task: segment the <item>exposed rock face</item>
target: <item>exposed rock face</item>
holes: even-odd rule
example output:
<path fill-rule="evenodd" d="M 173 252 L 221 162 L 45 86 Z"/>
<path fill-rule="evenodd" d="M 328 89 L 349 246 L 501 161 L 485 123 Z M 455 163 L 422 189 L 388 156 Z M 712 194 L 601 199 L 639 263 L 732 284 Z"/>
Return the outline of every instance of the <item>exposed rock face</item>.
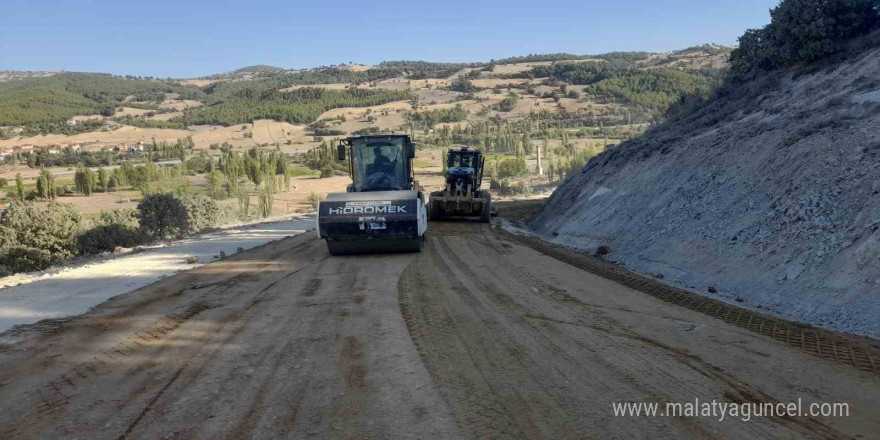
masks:
<path fill-rule="evenodd" d="M 665 279 L 706 293 L 707 286 L 717 286 L 719 296 L 784 316 L 838 329 L 880 337 L 880 71 L 880 50 L 875 50 L 838 65 L 806 73 L 779 74 L 744 86 L 696 111 L 654 129 L 641 138 L 597 156 L 578 174 L 559 187 L 543 210 L 530 219 L 530 226 L 549 240 L 590 251 L 603 244 L 614 250 L 607 257 L 640 272 L 665 274 Z"/>

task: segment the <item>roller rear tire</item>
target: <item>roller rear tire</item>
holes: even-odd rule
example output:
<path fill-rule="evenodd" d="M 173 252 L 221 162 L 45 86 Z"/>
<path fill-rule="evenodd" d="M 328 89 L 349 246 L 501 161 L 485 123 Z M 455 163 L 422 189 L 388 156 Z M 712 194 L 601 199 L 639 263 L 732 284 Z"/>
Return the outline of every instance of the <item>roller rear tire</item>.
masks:
<path fill-rule="evenodd" d="M 399 253 L 414 252 L 421 252 L 424 246 L 426 235 L 416 237 L 404 239 L 370 240 L 327 240 L 327 245 L 329 253 L 335 256 L 365 254 Z"/>

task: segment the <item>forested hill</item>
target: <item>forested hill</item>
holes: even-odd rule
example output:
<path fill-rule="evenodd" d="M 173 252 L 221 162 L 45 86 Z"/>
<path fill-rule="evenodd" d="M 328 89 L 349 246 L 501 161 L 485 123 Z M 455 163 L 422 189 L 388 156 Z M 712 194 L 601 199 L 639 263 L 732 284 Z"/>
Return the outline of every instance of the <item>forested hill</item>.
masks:
<path fill-rule="evenodd" d="M 223 73 L 211 75 L 205 78 L 212 79 L 239 78 L 248 75 L 270 75 L 280 73 L 285 71 L 285 69 L 279 67 L 267 65 L 254 65 L 244 67 Z"/>
<path fill-rule="evenodd" d="M 576 85 L 596 99 L 640 108 L 662 117 L 666 109 L 686 95 L 704 95 L 716 85 L 719 72 L 724 66 L 729 48 L 706 45 L 667 54 L 652 54 L 645 52 L 617 52 L 599 55 L 539 54 L 473 63 L 443 63 L 420 61 L 386 61 L 372 67 L 344 65 L 294 71 L 266 65 L 250 66 L 197 81 L 114 76 L 109 74 L 64 72 L 21 75 L 7 72 L 10 80 L 0 83 L 0 137 L 4 127 L 25 127 L 27 133 L 71 132 L 96 128 L 105 122 L 93 121 L 91 127 L 71 127 L 65 122 L 74 116 L 99 115 L 112 118 L 119 107 L 135 107 L 157 112 L 171 111 L 161 105 L 167 99 L 183 100 L 188 108 L 168 121 L 141 121 L 143 125 L 181 128 L 186 124 L 212 124 L 229 125 L 265 118 L 294 123 L 310 123 L 326 110 L 339 107 L 371 106 L 394 101 L 414 99 L 413 90 L 377 87 L 378 82 L 395 78 L 414 80 L 431 79 L 452 82 L 438 87 L 467 94 L 480 89 L 468 83 L 472 79 L 543 78 L 553 84 L 565 83 Z M 495 66 L 518 63 L 526 69 L 512 69 L 519 73 L 498 73 Z M 345 88 L 319 87 L 329 84 L 346 84 Z M 132 123 L 132 118 L 119 122 Z"/>
<path fill-rule="evenodd" d="M 60 122 L 77 115 L 103 114 L 112 115 L 117 105 L 127 100 L 137 102 L 162 102 L 166 97 L 165 93 L 177 93 L 181 98 L 203 101 L 207 99 L 205 92 L 196 88 L 183 86 L 174 82 L 121 77 L 104 74 L 82 73 L 62 73 L 46 77 L 25 79 L 0 83 L 0 126 L 12 126 L 45 123 Z"/>

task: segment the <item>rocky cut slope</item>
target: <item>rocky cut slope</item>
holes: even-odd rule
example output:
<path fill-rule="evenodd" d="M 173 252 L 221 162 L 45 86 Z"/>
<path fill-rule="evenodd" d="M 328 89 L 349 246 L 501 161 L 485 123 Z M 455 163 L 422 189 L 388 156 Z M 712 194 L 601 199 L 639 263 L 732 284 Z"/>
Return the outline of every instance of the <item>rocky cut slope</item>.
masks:
<path fill-rule="evenodd" d="M 777 73 L 738 87 L 730 93 L 648 132 L 642 137 L 593 158 L 580 173 L 560 186 L 543 209 L 530 219 L 530 227 L 548 240 L 590 251 L 603 244 L 611 248 L 608 258 L 635 270 L 706 293 L 712 285 L 722 299 L 826 327 L 880 337 L 880 107 L 880 48 L 838 64 L 805 73 Z"/>

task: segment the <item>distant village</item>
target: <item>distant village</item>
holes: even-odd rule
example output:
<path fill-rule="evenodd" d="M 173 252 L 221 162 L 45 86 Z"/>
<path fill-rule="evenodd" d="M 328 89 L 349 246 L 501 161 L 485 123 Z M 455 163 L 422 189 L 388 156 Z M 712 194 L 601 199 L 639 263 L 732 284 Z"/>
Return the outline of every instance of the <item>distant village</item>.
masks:
<path fill-rule="evenodd" d="M 59 155 L 65 153 L 76 153 L 89 146 L 88 144 L 74 144 L 63 143 L 45 146 L 36 146 L 32 144 L 25 144 L 9 147 L 0 147 L 0 162 L 9 161 L 17 155 L 25 153 Z M 112 151 L 120 153 L 137 152 L 143 152 L 147 148 L 143 142 L 132 143 L 134 144 L 123 143 L 108 145 L 104 145 L 98 148 L 97 151 Z"/>

